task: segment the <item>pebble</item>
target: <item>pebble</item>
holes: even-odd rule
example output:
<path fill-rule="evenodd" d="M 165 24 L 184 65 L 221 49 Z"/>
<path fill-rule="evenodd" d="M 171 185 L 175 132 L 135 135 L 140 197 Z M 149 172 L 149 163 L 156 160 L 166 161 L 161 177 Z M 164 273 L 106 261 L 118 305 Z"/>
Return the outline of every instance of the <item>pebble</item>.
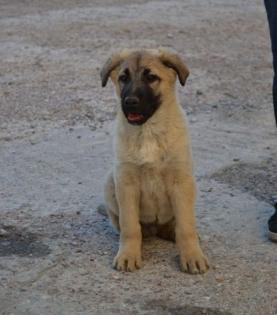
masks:
<path fill-rule="evenodd" d="M 87 275 L 90 273 L 86 270 L 80 270 L 80 275 Z"/>
<path fill-rule="evenodd" d="M 225 278 L 221 275 L 219 275 L 215 277 L 216 281 L 222 283 L 220 282 L 224 282 Z"/>
<path fill-rule="evenodd" d="M 6 229 L 1 228 L 0 231 L 0 237 L 3 236 L 1 237 L 8 235 L 8 231 L 4 230 Z"/>

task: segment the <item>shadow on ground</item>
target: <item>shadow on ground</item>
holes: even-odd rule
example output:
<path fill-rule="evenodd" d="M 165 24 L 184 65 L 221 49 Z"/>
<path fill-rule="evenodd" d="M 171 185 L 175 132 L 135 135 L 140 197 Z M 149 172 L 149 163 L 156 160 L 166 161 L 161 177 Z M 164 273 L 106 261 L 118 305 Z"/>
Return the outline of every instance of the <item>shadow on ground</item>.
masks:
<path fill-rule="evenodd" d="M 38 236 L 23 229 L 21 230 L 14 226 L 7 226 L 3 227 L 0 227 L 1 232 L 0 235 L 0 256 L 9 256 L 13 255 L 22 256 L 27 256 L 40 257 L 47 256 L 50 252 L 49 247 L 38 240 Z"/>
<path fill-rule="evenodd" d="M 158 314 L 165 315 L 163 314 L 178 315 L 232 315 L 231 313 L 222 311 L 218 309 L 212 308 L 206 308 L 193 306 L 189 305 L 179 306 L 167 305 L 169 304 L 165 301 L 161 300 L 151 300 L 153 301 L 149 301 L 145 309 L 153 311 L 153 314 Z"/>
<path fill-rule="evenodd" d="M 272 196 L 277 195 L 277 175 L 276 171 L 277 167 L 277 161 L 271 158 L 258 163 L 252 163 L 238 162 L 234 164 L 228 166 L 220 170 L 212 175 L 212 178 L 220 182 L 233 186 L 233 187 L 249 193 L 255 196 L 259 200 L 270 202 L 272 201 Z"/>

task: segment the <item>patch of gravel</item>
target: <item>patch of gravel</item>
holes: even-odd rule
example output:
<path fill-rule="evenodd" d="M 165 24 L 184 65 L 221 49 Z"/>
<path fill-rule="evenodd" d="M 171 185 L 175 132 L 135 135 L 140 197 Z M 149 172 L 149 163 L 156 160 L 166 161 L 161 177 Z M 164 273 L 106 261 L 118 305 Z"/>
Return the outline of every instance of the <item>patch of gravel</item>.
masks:
<path fill-rule="evenodd" d="M 254 163 L 238 162 L 228 166 L 221 169 L 217 172 L 212 175 L 211 178 L 223 183 L 227 184 L 233 187 L 249 193 L 255 196 L 257 199 L 268 202 L 272 202 L 272 197 L 277 195 L 277 160 L 273 158 L 268 159 L 258 163 Z"/>

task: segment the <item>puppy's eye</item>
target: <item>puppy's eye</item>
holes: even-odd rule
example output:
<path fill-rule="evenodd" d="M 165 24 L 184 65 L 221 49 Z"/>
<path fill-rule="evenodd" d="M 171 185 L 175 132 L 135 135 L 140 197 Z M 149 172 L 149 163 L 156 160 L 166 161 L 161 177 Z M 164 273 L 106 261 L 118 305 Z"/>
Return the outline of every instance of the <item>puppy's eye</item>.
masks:
<path fill-rule="evenodd" d="M 153 74 L 149 73 L 147 75 L 146 73 L 146 77 L 145 75 L 147 81 L 151 83 L 155 81 L 159 80 L 159 77 Z"/>
<path fill-rule="evenodd" d="M 129 75 L 125 73 L 123 75 L 122 73 L 119 77 L 119 81 L 124 83 L 128 81 L 129 79 Z"/>

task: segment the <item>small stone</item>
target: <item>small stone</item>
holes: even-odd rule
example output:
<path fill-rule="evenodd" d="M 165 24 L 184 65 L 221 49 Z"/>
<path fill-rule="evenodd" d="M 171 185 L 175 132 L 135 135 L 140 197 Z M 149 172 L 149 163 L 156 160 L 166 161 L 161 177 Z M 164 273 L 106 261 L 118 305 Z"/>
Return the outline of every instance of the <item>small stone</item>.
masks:
<path fill-rule="evenodd" d="M 90 273 L 86 270 L 80 270 L 80 275 L 87 275 Z"/>
<path fill-rule="evenodd" d="M 225 278 L 221 275 L 219 275 L 215 277 L 216 281 L 220 283 L 224 282 Z"/>
<path fill-rule="evenodd" d="M 7 136 L 5 137 L 4 137 L 1 139 L 7 142 L 11 141 L 13 139 L 11 137 Z"/>
<path fill-rule="evenodd" d="M 0 231 L 0 237 L 2 237 L 8 235 L 8 233 L 5 229 L 1 228 Z"/>

